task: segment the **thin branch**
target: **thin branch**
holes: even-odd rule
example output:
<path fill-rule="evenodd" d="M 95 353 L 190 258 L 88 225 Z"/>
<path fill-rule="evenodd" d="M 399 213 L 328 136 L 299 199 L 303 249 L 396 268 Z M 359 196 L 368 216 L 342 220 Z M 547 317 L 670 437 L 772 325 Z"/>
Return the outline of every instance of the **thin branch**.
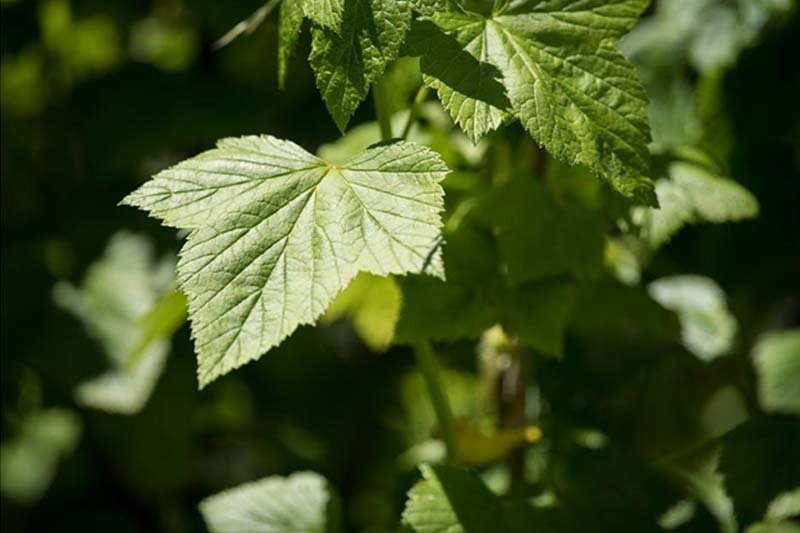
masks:
<path fill-rule="evenodd" d="M 267 3 L 257 10 L 248 18 L 239 22 L 217 41 L 212 44 L 212 50 L 218 50 L 226 46 L 238 37 L 243 34 L 251 35 L 263 22 L 278 5 L 281 0 L 269 0 Z"/>

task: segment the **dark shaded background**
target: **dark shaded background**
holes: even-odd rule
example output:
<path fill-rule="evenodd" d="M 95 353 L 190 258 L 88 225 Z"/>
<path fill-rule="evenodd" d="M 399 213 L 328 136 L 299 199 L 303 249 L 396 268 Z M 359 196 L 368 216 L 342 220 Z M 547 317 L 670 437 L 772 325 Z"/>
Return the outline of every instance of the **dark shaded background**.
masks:
<path fill-rule="evenodd" d="M 152 236 L 162 251 L 177 249 L 175 235 L 135 210 L 116 206 L 120 199 L 158 169 L 210 147 L 220 137 L 266 132 L 312 149 L 339 136 L 314 86 L 306 60 L 308 41 L 304 38 L 284 92 L 277 91 L 274 17 L 254 34 L 214 53 L 209 44 L 260 5 L 258 1 L 82 1 L 71 1 L 74 18 L 102 16 L 113 28 L 119 54 L 100 67 L 49 49 L 40 22 L 41 5 L 36 2 L 4 2 L 1 24 L 3 61 L 35 46 L 41 51 L 41 94 L 22 104 L 4 93 L 2 119 L 2 369 L 3 439 L 13 425 L 22 375 L 34 373 L 41 383 L 42 405 L 73 405 L 73 386 L 104 369 L 104 355 L 73 317 L 52 305 L 51 289 L 58 279 L 78 281 L 115 231 L 123 227 Z M 376 357 L 360 346 L 347 325 L 304 329 L 264 358 L 198 392 L 188 327 L 178 333 L 165 371 L 146 409 L 136 417 L 121 417 L 78 408 L 85 427 L 79 447 L 63 464 L 45 497 L 33 507 L 2 500 L 2 531 L 201 531 L 196 503 L 209 493 L 266 475 L 313 468 L 327 476 L 343 495 L 346 522 L 353 528 L 394 528 L 414 473 L 398 473 L 393 464 L 406 445 L 392 425 L 402 411 L 396 386 L 413 361 L 403 348 Z M 762 205 L 759 219 L 733 225 L 692 227 L 683 231 L 660 254 L 648 276 L 694 271 L 713 278 L 724 288 L 741 326 L 735 354 L 705 366 L 684 354 L 669 359 L 641 350 L 622 351 L 611 341 L 590 346 L 580 338 L 569 338 L 566 363 L 546 361 L 536 371 L 551 397 L 564 399 L 553 408 L 553 430 L 572 422 L 604 428 L 617 443 L 599 457 L 564 454 L 562 477 L 572 486 L 576 512 L 594 516 L 598 526 L 619 523 L 620 529 L 636 531 L 637 517 L 664 510 L 675 490 L 640 465 L 638 442 L 681 427 L 676 410 L 692 410 L 692 393 L 723 382 L 738 386 L 756 413 L 748 349 L 764 328 L 797 325 L 800 288 L 800 114 L 796 23 L 773 33 L 744 54 L 724 78 L 724 104 L 733 125 L 732 177 L 752 191 Z M 799 448 L 797 421 L 761 414 L 735 431 L 736 474 L 754 484 L 764 475 L 780 487 L 798 483 L 791 466 Z M 133 25 L 151 15 L 194 36 L 196 45 L 177 66 L 150 58 L 132 58 L 128 45 Z M 734 495 L 745 516 L 757 520 L 769 495 L 752 488 L 752 494 Z M 714 530 L 711 517 L 700 518 L 695 530 Z M 353 123 L 372 117 L 370 106 L 364 104 Z M 469 366 L 466 355 L 452 364 Z M 95 47 L 112 46 L 109 41 L 97 41 Z"/>

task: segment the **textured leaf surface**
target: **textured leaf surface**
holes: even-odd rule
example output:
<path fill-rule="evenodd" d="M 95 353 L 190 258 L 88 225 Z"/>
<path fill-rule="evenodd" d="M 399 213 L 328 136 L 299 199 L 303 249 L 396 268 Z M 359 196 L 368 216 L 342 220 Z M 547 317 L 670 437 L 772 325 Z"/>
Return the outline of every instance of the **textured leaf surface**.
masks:
<path fill-rule="evenodd" d="M 486 39 L 482 19 L 465 13 L 445 13 L 436 18 L 437 24 L 426 21 L 416 22 L 409 36 L 408 53 L 421 56 L 420 66 L 425 84 L 436 90 L 444 108 L 449 112 L 454 120 L 475 143 L 485 134 L 497 128 L 509 117 L 510 105 L 499 70 L 488 62 Z"/>
<path fill-rule="evenodd" d="M 758 380 L 758 391 L 759 401 L 763 409 L 770 412 L 775 412 L 800 414 L 800 329 L 794 329 L 766 334 L 761 338 L 755 348 L 753 358 Z"/>
<path fill-rule="evenodd" d="M 322 476 L 312 472 L 300 472 L 284 478 L 276 476 L 241 485 L 209 497 L 202 501 L 199 507 L 210 533 L 245 533 L 286 532 L 320 533 L 338 530 L 338 513 L 335 499 L 327 482 Z"/>
<path fill-rule="evenodd" d="M 111 238 L 104 256 L 91 266 L 80 288 L 64 283 L 57 284 L 53 295 L 59 304 L 80 318 L 89 332 L 101 343 L 109 360 L 110 371 L 77 386 L 76 397 L 80 404 L 117 413 L 132 414 L 142 409 L 161 374 L 170 346 L 169 337 L 182 323 L 183 303 L 179 302 L 178 316 L 168 323 L 173 327 L 153 332 L 142 320 L 157 307 L 159 299 L 172 282 L 174 274 L 174 258 L 167 258 L 159 264 L 154 261 L 152 246 L 144 237 L 122 231 Z"/>
<path fill-rule="evenodd" d="M 337 31 L 341 23 L 345 0 L 302 0 L 302 10 L 306 17 L 313 21 L 317 25 Z"/>
<path fill-rule="evenodd" d="M 412 10 L 406 0 L 351 0 L 345 3 L 339 32 L 323 27 L 315 27 L 312 32 L 312 49 L 309 59 L 316 76 L 317 86 L 329 111 L 340 130 L 344 131 L 353 113 L 369 91 L 370 85 L 380 77 L 390 62 L 396 59 L 410 24 Z"/>
<path fill-rule="evenodd" d="M 278 79 L 279 85 L 282 89 L 285 85 L 289 69 L 289 64 L 299 39 L 301 33 L 304 16 L 304 5 L 309 1 L 297 0 L 282 0 L 280 7 L 279 14 L 278 37 Z"/>
<path fill-rule="evenodd" d="M 432 15 L 431 20 L 462 47 L 462 53 L 438 59 L 439 50 L 432 45 L 423 57 L 423 71 L 438 80 L 430 83 L 437 88 L 454 117 L 473 138 L 497 126 L 499 101 L 488 99 L 483 82 L 490 83 L 494 76 L 486 76 L 486 62 L 499 70 L 514 113 L 534 138 L 558 158 L 572 164 L 582 163 L 607 180 L 621 193 L 643 203 L 655 204 L 655 197 L 649 177 L 647 98 L 633 66 L 615 48 L 613 42 L 632 27 L 648 0 L 560 0 L 550 1 L 520 0 L 501 4 L 488 16 L 472 13 L 454 15 L 448 13 Z M 426 62 L 438 68 L 425 70 Z M 463 58 L 464 54 L 472 56 L 472 63 Z"/>
<path fill-rule="evenodd" d="M 213 149 L 163 172 L 128 197 L 124 202 L 144 208 L 170 225 L 192 229 L 178 264 L 179 282 L 189 301 L 189 313 L 199 361 L 198 375 L 201 385 L 257 357 L 289 336 L 299 325 L 313 323 L 360 270 L 380 275 L 420 272 L 444 276 L 439 245 L 443 192 L 439 184 L 448 170 L 436 153 L 410 142 L 400 142 L 375 146 L 342 165 L 330 165 L 290 142 L 265 136 L 223 140 Z"/>
<path fill-rule="evenodd" d="M 419 482 L 409 491 L 407 504 L 403 514 L 403 522 L 414 531 L 422 533 L 454 533 L 459 532 L 482 533 L 507 531 L 499 519 L 500 511 L 499 501 L 482 482 L 479 478 L 467 471 L 451 467 L 437 466 L 422 466 L 421 470 L 423 475 L 423 480 Z"/>
<path fill-rule="evenodd" d="M 685 225 L 705 222 L 720 223 L 744 220 L 757 216 L 759 209 L 758 201 L 745 189 L 734 181 L 718 176 L 707 170 L 694 164 L 683 162 L 675 162 L 668 169 L 669 179 L 658 180 L 656 187 L 660 209 L 636 207 L 632 214 L 634 220 L 642 229 L 644 235 L 653 247 L 658 247 L 667 242 Z"/>

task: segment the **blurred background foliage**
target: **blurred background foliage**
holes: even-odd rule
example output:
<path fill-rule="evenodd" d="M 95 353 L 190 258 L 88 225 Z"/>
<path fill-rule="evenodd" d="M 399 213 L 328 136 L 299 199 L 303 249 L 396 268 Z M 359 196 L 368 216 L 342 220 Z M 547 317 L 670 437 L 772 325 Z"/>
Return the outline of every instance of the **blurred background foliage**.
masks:
<path fill-rule="evenodd" d="M 487 328 L 495 320 L 480 292 L 499 248 L 509 259 L 508 274 L 524 282 L 566 266 L 531 262 L 530 249 L 548 250 L 552 230 L 577 247 L 579 269 L 569 275 L 594 281 L 554 291 L 551 300 L 572 303 L 566 338 L 551 338 L 538 349 L 558 356 L 534 358 L 524 414 L 540 425 L 543 435 L 515 434 L 488 443 L 481 440 L 480 421 L 493 417 L 486 382 L 503 356 L 502 338 L 488 331 L 481 340 L 442 343 L 447 389 L 456 416 L 473 421 L 459 431 L 468 463 L 478 465 L 485 484 L 496 493 L 516 492 L 537 503 L 530 531 L 652 531 L 654 527 L 679 531 L 764 531 L 796 513 L 770 501 L 800 485 L 800 442 L 797 329 L 800 316 L 800 71 L 797 67 L 798 20 L 791 0 L 659 0 L 623 44 L 649 90 L 661 212 L 635 210 L 621 219 L 643 230 L 637 237 L 623 227 L 591 235 L 571 227 L 559 209 L 571 201 L 585 221 L 597 219 L 598 184 L 552 162 L 547 172 L 560 175 L 562 193 L 531 192 L 540 210 L 515 210 L 542 231 L 496 238 L 480 224 L 503 225 L 510 201 L 525 202 L 511 178 L 483 201 L 481 218 L 464 217 L 460 195 L 477 187 L 472 169 L 490 156 L 499 175 L 515 156 L 491 153 L 455 133 L 435 103 L 423 112 L 425 126 L 415 132 L 460 170 L 447 179 L 449 235 L 445 258 L 457 285 L 437 292 L 415 277 L 398 283 L 361 277 L 336 302 L 319 328 L 303 328 L 268 356 L 197 391 L 194 358 L 180 298 L 171 291 L 177 236 L 117 201 L 154 172 L 211 146 L 220 137 L 267 132 L 337 159 L 377 139 L 375 123 L 354 128 L 341 142 L 314 86 L 303 38 L 284 91 L 277 90 L 276 18 L 217 52 L 210 44 L 260 6 L 258 0 L 116 0 L 2 0 L 2 378 L 2 531 L 203 531 L 197 503 L 209 494 L 265 476 L 311 469 L 325 476 L 339 495 L 341 519 L 348 530 L 395 531 L 418 463 L 442 458 L 433 412 L 408 349 L 388 348 L 390 339 L 409 339 L 423 328 L 452 327 L 443 342 Z M 400 99 L 416 90 L 418 71 L 413 61 L 401 61 L 389 75 Z M 511 483 L 513 464 L 498 460 L 525 440 L 523 484 Z M 487 263 L 461 268 L 465 250 L 478 245 L 486 249 Z M 526 306 L 525 293 L 503 297 L 502 306 Z M 568 314 L 555 309 L 541 320 L 564 325 Z M 371 105 L 363 105 L 353 123 L 373 120 Z M 515 125 L 500 146 L 512 146 L 520 137 Z M 468 318 L 442 314 L 455 301 Z"/>

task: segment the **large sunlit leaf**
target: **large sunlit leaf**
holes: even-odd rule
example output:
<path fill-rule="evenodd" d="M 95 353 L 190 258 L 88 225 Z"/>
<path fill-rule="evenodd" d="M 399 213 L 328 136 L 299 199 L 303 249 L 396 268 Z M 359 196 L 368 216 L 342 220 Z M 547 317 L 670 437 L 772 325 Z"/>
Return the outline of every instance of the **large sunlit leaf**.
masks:
<path fill-rule="evenodd" d="M 645 204 L 655 204 L 655 197 L 649 175 L 647 98 L 634 68 L 614 46 L 614 41 L 631 28 L 647 5 L 647 0 L 558 0 L 552 1 L 519 0 L 508 2 L 496 2 L 493 10 L 486 15 L 472 12 L 434 14 L 429 18 L 449 40 L 442 37 L 429 39 L 421 63 L 428 84 L 437 88 L 446 106 L 468 134 L 476 138 L 500 124 L 507 98 L 514 113 L 537 142 L 545 146 L 555 157 L 572 164 L 581 163 L 604 178 L 623 194 Z M 506 90 L 505 97 L 498 86 L 500 77 Z"/>
<path fill-rule="evenodd" d="M 204 499 L 199 507 L 210 533 L 259 533 L 276 532 L 329 533 L 339 531 L 339 513 L 337 499 L 326 479 L 313 472 L 299 472 L 286 477 L 273 476 L 232 488 Z"/>
<path fill-rule="evenodd" d="M 217 147 L 162 172 L 127 198 L 125 203 L 141 207 L 168 224 L 191 230 L 178 265 L 179 284 L 188 297 L 189 314 L 199 362 L 198 374 L 201 387 L 217 377 L 256 358 L 289 336 L 300 325 L 313 323 L 360 270 L 382 275 L 421 272 L 443 277 L 443 268 L 439 247 L 443 193 L 439 184 L 448 170 L 437 154 L 424 147 L 404 141 L 374 146 L 341 165 L 330 165 L 293 143 L 265 136 L 221 140 Z"/>
<path fill-rule="evenodd" d="M 317 86 L 328 109 L 339 129 L 344 132 L 352 114 L 367 94 L 372 83 L 378 80 L 390 62 L 396 59 L 411 21 L 411 5 L 405 0 L 350 0 L 345 3 L 339 31 L 324 27 L 315 27 L 312 32 L 312 49 L 309 59 L 316 76 Z"/>

